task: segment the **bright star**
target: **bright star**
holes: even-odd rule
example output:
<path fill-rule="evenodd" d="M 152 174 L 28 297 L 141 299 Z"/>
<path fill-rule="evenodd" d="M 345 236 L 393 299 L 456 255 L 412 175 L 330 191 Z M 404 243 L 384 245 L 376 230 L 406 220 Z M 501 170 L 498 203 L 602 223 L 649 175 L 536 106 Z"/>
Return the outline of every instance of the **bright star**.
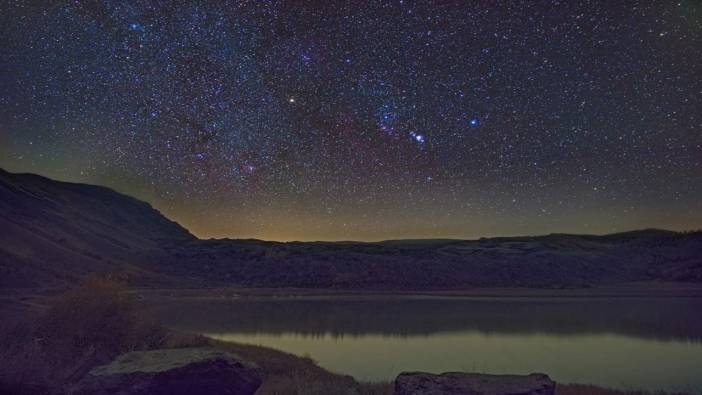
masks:
<path fill-rule="evenodd" d="M 416 132 L 412 131 L 408 134 L 417 142 L 420 143 L 420 144 L 425 142 L 425 136 Z"/>

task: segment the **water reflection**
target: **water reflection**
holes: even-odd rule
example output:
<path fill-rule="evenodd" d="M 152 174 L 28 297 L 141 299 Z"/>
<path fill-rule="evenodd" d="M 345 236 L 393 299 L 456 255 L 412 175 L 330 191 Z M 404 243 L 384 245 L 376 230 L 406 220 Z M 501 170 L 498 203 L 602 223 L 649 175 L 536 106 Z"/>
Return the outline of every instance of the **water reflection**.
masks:
<path fill-rule="evenodd" d="M 702 314 L 702 298 L 490 298 L 361 297 L 231 300 L 194 300 L 163 302 L 156 311 L 167 324 L 221 339 L 270 346 L 300 355 L 310 355 L 326 368 L 365 380 L 392 380 L 400 371 L 415 370 L 439 372 L 460 370 L 497 373 L 513 373 L 546 372 L 559 382 L 580 382 L 620 388 L 660 389 L 699 392 L 702 388 Z"/>
<path fill-rule="evenodd" d="M 702 341 L 702 299 L 698 298 L 459 298 L 395 297 L 323 297 L 321 298 L 229 300 L 193 300 L 165 302 L 160 306 L 159 314 L 165 321 L 193 331 L 234 331 L 244 333 L 295 333 L 305 335 L 331 335 L 337 337 L 372 334 L 404 336 L 463 330 L 475 330 L 485 333 L 530 333 L 583 334 L 614 333 L 646 338 Z"/>

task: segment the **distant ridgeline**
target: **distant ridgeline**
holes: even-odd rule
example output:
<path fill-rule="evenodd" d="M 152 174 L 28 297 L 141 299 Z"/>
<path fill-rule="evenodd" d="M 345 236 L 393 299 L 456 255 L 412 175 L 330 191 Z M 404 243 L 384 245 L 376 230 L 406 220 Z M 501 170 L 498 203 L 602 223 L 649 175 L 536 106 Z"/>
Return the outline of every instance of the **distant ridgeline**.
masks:
<path fill-rule="evenodd" d="M 73 282 L 90 272 L 107 273 L 139 286 L 221 286 L 300 287 L 354 289 L 455 289 L 475 287 L 581 287 L 631 281 L 657 280 L 702 282 L 702 232 L 683 233 L 651 229 L 601 236 L 557 234 L 531 237 L 513 237 L 472 240 L 401 240 L 372 243 L 352 242 L 279 243 L 254 240 L 199 240 L 178 224 L 166 218 L 148 204 L 104 187 L 54 181 L 37 175 L 9 173 L 0 169 L 0 288 L 59 286 Z"/>

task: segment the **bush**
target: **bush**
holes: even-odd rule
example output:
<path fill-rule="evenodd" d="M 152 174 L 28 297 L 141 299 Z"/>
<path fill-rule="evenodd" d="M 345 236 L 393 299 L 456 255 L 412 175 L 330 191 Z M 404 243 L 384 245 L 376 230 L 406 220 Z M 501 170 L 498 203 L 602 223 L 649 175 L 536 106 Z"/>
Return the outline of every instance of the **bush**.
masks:
<path fill-rule="evenodd" d="M 4 329 L 0 339 L 0 391 L 22 394 L 49 393 L 63 392 L 95 366 L 110 361 L 119 354 L 130 351 L 157 347 L 167 340 L 166 332 L 152 320 L 146 318 L 131 302 L 124 286 L 118 283 L 91 276 L 78 287 L 50 301 L 47 310 L 28 322 L 15 324 Z"/>

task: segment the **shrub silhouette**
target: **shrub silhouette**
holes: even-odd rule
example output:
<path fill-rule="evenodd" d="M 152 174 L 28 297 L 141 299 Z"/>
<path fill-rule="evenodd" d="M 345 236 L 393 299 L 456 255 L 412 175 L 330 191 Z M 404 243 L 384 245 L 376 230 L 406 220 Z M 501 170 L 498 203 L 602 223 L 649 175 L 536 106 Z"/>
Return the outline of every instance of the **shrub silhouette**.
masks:
<path fill-rule="evenodd" d="M 123 352 L 157 347 L 167 339 L 166 332 L 137 309 L 123 285 L 108 279 L 89 276 L 80 286 L 52 299 L 45 311 L 31 320 L 4 329 L 0 341 L 0 358 L 3 362 L 0 368 L 0 390 L 16 393 L 51 393 L 68 387 L 95 366 L 109 361 Z"/>

